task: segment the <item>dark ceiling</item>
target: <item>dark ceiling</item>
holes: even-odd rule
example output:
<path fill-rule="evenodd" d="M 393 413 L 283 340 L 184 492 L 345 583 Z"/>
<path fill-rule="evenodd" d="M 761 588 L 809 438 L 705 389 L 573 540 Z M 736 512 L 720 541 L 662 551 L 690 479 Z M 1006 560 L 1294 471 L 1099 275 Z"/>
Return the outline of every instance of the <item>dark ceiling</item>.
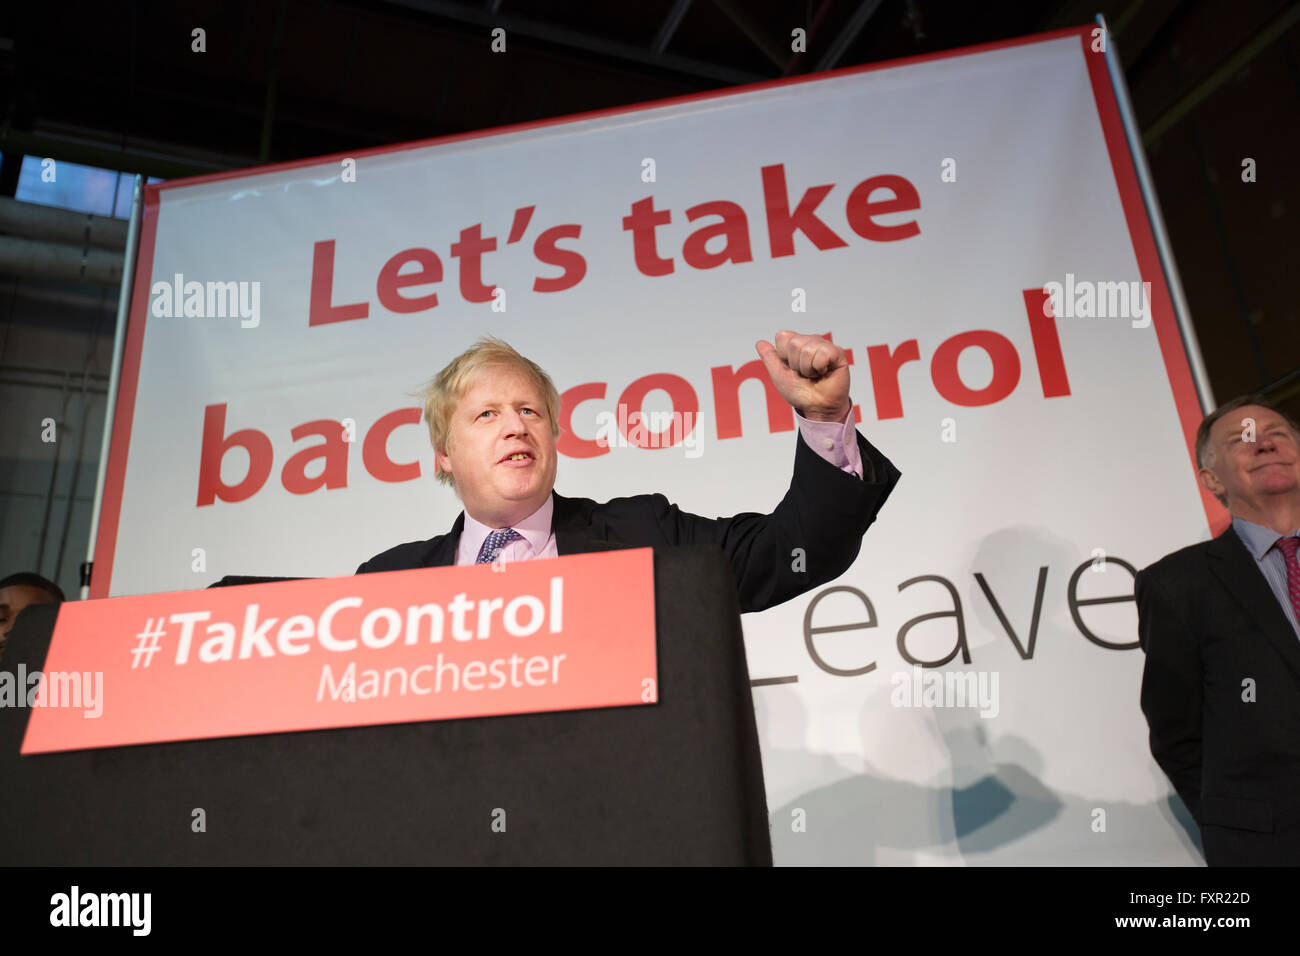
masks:
<path fill-rule="evenodd" d="M 13 44 L 4 54 L 6 134 L 38 133 L 103 143 L 139 156 L 178 159 L 195 169 L 235 167 L 426 138 L 976 44 L 1087 22 L 1100 8 L 1120 37 L 1131 82 L 1140 81 L 1163 35 L 1176 31 L 1198 5 L 1160 0 L 1101 3 L 979 3 L 920 0 L 668 0 L 634 2 L 497 0 L 475 3 L 446 0 L 278 0 L 230 2 L 138 2 L 32 5 L 12 32 Z M 1248 4 L 1233 4 L 1235 22 L 1265 20 L 1279 4 L 1262 3 L 1253 17 Z M 806 29 L 808 53 L 791 53 L 791 30 Z M 505 29 L 506 55 L 491 52 L 491 30 Z M 194 28 L 205 31 L 206 52 L 192 50 Z"/>

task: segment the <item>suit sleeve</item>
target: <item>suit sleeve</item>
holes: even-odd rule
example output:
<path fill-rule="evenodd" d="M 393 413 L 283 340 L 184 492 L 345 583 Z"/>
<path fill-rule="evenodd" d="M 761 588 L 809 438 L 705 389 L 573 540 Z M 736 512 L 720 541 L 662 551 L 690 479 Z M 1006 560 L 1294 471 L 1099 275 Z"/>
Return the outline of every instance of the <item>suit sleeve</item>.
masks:
<path fill-rule="evenodd" d="M 795 461 L 790 487 L 772 514 L 744 513 L 727 518 L 710 519 L 682 511 L 662 495 L 651 495 L 653 517 L 670 545 L 711 544 L 722 548 L 729 556 L 742 612 L 763 610 L 782 603 L 844 573 L 858 556 L 863 536 L 899 480 L 900 471 L 855 430 L 865 478 L 843 471 L 811 450 L 801 437 L 797 438 Z"/>
<path fill-rule="evenodd" d="M 1187 624 L 1178 604 L 1169 595 L 1160 581 L 1147 569 L 1136 577 L 1135 586 L 1139 615 L 1139 639 L 1146 656 L 1141 689 L 1141 707 L 1148 723 L 1150 749 L 1154 759 L 1168 777 L 1193 817 L 1199 820 L 1202 756 L 1202 669 L 1196 631 Z"/>

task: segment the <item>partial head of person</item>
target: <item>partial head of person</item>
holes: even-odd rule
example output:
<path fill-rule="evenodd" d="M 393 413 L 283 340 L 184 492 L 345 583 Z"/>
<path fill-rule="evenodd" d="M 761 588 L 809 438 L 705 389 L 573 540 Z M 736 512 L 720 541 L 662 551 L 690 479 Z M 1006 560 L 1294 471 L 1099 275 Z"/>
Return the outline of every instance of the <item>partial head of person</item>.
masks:
<path fill-rule="evenodd" d="M 63 592 L 55 583 L 36 573 L 22 572 L 0 579 L 0 653 L 5 648 L 15 617 L 26 607 L 37 604 L 61 603 L 66 600 Z"/>
<path fill-rule="evenodd" d="M 1280 506 L 1293 510 L 1300 506 L 1300 426 L 1287 414 L 1258 395 L 1246 395 L 1227 402 L 1205 417 L 1197 431 L 1196 452 L 1199 480 L 1232 514 L 1257 523 L 1268 524 L 1260 519 L 1277 511 Z"/>
<path fill-rule="evenodd" d="M 471 517 L 494 529 L 508 527 L 538 510 L 551 494 L 556 476 L 560 402 L 559 392 L 545 371 L 501 340 L 488 335 L 454 359 L 423 389 L 424 415 L 437 463 L 437 479 L 452 486 Z"/>

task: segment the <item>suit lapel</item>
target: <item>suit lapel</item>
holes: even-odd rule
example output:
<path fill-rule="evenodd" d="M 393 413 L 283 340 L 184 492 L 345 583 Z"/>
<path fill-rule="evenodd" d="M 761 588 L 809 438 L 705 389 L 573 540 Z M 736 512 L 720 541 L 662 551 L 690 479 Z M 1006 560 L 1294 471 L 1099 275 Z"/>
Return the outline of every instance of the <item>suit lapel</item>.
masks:
<path fill-rule="evenodd" d="M 1231 527 L 1212 541 L 1208 550 L 1212 572 L 1226 588 L 1229 594 L 1246 612 L 1296 674 L 1300 678 L 1300 641 L 1250 552 Z"/>
<path fill-rule="evenodd" d="M 553 492 L 554 505 L 552 520 L 552 530 L 556 538 L 557 552 L 561 556 L 613 549 L 619 546 L 587 535 L 590 529 L 590 509 L 584 509 L 578 500 L 566 498 Z"/>
<path fill-rule="evenodd" d="M 460 537 L 464 527 L 465 515 L 463 510 L 458 516 L 451 529 L 447 534 L 440 536 L 433 541 L 431 552 L 426 566 L 450 566 L 455 564 L 456 553 Z"/>

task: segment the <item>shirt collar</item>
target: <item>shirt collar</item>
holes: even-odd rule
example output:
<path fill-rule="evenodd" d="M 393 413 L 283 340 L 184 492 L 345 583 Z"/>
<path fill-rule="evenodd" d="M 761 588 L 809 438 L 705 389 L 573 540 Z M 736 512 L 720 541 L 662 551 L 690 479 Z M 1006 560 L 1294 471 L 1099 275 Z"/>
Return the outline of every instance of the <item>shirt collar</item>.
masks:
<path fill-rule="evenodd" d="M 552 492 L 540 508 L 511 527 L 522 536 L 532 549 L 535 556 L 541 554 L 551 534 L 554 505 L 554 496 Z M 487 537 L 494 529 L 478 521 L 465 512 L 459 551 L 477 555 Z"/>
<path fill-rule="evenodd" d="M 1246 520 L 1237 516 L 1232 517 L 1232 526 L 1257 562 L 1262 561 L 1265 555 L 1279 539 L 1285 536 L 1271 529 Z"/>

